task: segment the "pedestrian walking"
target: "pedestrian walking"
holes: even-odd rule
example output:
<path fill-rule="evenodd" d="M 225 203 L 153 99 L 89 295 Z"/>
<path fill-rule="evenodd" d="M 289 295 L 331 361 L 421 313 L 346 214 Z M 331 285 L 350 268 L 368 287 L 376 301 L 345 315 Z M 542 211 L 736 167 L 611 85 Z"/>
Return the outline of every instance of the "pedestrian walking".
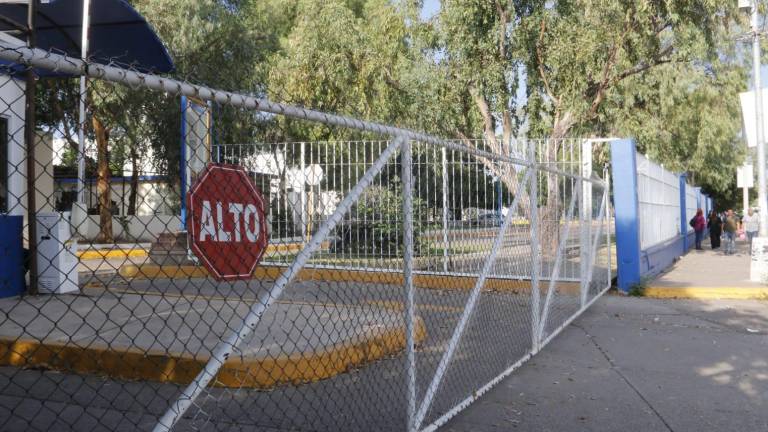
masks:
<path fill-rule="evenodd" d="M 753 238 L 757 236 L 759 229 L 759 217 L 751 207 L 746 214 L 742 220 L 742 228 L 746 233 L 747 238 L 749 242 L 749 249 L 751 253 L 752 248 Z"/>
<path fill-rule="evenodd" d="M 739 224 L 737 219 L 732 209 L 729 209 L 726 214 L 724 222 L 724 232 L 726 237 L 725 254 L 730 255 L 735 253 L 735 241 L 738 228 Z"/>
<path fill-rule="evenodd" d="M 722 224 L 722 220 L 715 211 L 711 211 L 707 223 L 707 227 L 709 230 L 711 246 L 713 250 L 717 249 L 721 246 Z"/>
<path fill-rule="evenodd" d="M 704 232 L 707 225 L 707 223 L 703 215 L 703 211 L 700 207 L 697 211 L 695 216 L 691 219 L 690 224 L 694 229 L 695 235 L 695 249 L 702 250 L 702 241 L 704 236 Z"/>

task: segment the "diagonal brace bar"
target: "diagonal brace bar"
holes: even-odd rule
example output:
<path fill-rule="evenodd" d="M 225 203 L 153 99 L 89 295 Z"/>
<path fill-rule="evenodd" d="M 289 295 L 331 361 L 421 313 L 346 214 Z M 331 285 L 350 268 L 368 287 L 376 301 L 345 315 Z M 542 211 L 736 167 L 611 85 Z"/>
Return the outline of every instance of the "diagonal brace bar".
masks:
<path fill-rule="evenodd" d="M 271 291 L 264 294 L 251 308 L 242 325 L 238 331 L 230 333 L 226 339 L 219 343 L 205 367 L 189 385 L 184 390 L 175 403 L 171 405 L 155 427 L 153 432 L 168 432 L 184 414 L 213 379 L 230 356 L 257 326 L 263 314 L 282 293 L 285 288 L 293 279 L 329 234 L 341 220 L 343 216 L 359 198 L 363 191 L 373 182 L 374 178 L 383 168 L 387 162 L 402 145 L 403 139 L 399 137 L 390 143 L 349 193 L 342 201 L 331 216 L 325 221 L 307 245 L 301 251 L 287 270 L 276 281 Z"/>
<path fill-rule="evenodd" d="M 599 223 L 590 251 L 588 266 L 587 276 L 585 280 L 586 287 L 588 288 L 592 278 L 597 252 L 597 247 L 600 242 L 604 224 L 604 218 L 607 196 L 607 191 L 605 191 L 602 199 L 598 217 Z M 586 304 L 586 295 L 588 294 L 588 290 L 582 294 L 584 297 L 581 305 Z"/>
<path fill-rule="evenodd" d="M 548 318 L 551 303 L 557 278 L 563 258 L 565 247 L 567 243 L 574 211 L 576 199 L 581 195 L 581 187 L 578 187 L 575 193 L 572 193 L 568 211 L 565 220 L 565 224 L 560 242 L 558 246 L 554 267 L 552 271 L 548 287 L 547 295 L 542 310 L 542 316 L 539 323 L 539 327 L 538 334 L 541 341 Z"/>
<path fill-rule="evenodd" d="M 461 338 L 464 330 L 474 310 L 475 305 L 488 274 L 502 245 L 504 236 L 517 208 L 521 194 L 517 194 L 510 207 L 492 247 L 491 253 L 486 260 L 457 325 L 448 344 L 446 351 L 443 355 L 433 378 L 426 392 L 425 397 L 419 408 L 418 412 L 413 423 L 414 430 L 418 430 L 422 423 L 433 400 L 439 386 Z M 535 170 L 528 168 L 524 177 L 521 190 L 525 188 Z"/>

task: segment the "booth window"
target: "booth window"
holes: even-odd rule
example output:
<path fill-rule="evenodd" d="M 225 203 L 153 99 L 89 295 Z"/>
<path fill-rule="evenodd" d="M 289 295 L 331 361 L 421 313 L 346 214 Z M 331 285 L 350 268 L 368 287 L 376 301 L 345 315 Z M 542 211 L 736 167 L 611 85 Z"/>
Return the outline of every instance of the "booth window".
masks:
<path fill-rule="evenodd" d="M 8 192 L 9 182 L 8 155 L 9 151 L 8 138 L 8 119 L 6 118 L 0 117 L 0 213 L 8 213 Z"/>

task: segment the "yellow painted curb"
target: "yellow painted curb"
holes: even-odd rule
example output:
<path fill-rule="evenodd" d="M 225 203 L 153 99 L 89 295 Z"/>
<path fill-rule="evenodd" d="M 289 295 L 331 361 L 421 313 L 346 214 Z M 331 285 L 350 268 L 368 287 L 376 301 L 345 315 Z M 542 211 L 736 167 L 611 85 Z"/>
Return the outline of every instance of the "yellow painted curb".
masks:
<path fill-rule="evenodd" d="M 651 286 L 644 289 L 644 296 L 649 298 L 672 299 L 757 299 L 768 300 L 768 287 L 764 288 L 746 287 L 685 287 L 681 288 L 675 287 L 658 287 Z"/>
<path fill-rule="evenodd" d="M 77 252 L 77 256 L 82 260 L 105 259 L 135 257 L 147 257 L 150 252 L 143 248 L 134 248 L 132 249 L 90 249 Z M 289 243 L 287 244 L 277 244 L 268 246 L 265 253 L 268 255 L 273 255 L 297 253 L 305 246 L 300 243 Z M 320 247 L 327 249 L 329 246 L 329 242 L 324 242 Z"/>
<path fill-rule="evenodd" d="M 43 368 L 65 372 L 90 373 L 114 378 L 187 384 L 191 382 L 207 363 L 208 357 L 196 357 L 189 354 L 174 355 L 156 351 L 143 351 L 135 347 L 120 349 L 103 345 L 78 346 L 73 344 L 51 343 L 28 339 L 0 339 L 0 365 L 33 368 Z M 406 340 L 405 327 L 360 337 L 355 341 L 337 345 L 321 351 L 283 355 L 273 358 L 237 358 L 227 361 L 214 380 L 214 385 L 222 387 L 268 389 L 283 384 L 299 384 L 313 382 L 333 377 L 346 371 L 394 354 L 405 348 Z M 426 326 L 420 317 L 415 318 L 415 341 L 420 344 L 426 337 Z"/>
<path fill-rule="evenodd" d="M 112 249 L 90 250 L 78 251 L 77 256 L 82 260 L 104 259 L 113 258 L 142 257 L 148 257 L 148 251 L 141 248 L 136 248 L 134 249 Z"/>
<path fill-rule="evenodd" d="M 403 285 L 404 281 L 403 273 L 397 272 L 382 272 L 359 270 L 316 268 L 302 268 L 295 279 L 299 281 L 319 281 L 352 282 Z M 147 264 L 139 265 L 130 264 L 119 267 L 118 274 L 124 278 L 145 279 L 170 278 L 203 278 L 208 276 L 207 270 L 201 266 L 187 265 L 163 265 Z M 472 290 L 477 280 L 477 276 L 449 275 L 415 274 L 414 279 L 414 285 L 420 288 L 454 290 Z M 527 280 L 496 278 L 488 277 L 485 282 L 484 291 L 491 291 L 516 293 L 531 290 L 531 282 Z M 259 266 L 255 270 L 251 278 L 265 280 L 275 280 L 288 268 L 284 266 Z M 580 284 L 576 282 L 558 282 L 555 288 L 560 292 L 577 296 L 580 290 Z M 546 292 L 548 284 L 545 280 L 541 285 L 541 291 Z"/>

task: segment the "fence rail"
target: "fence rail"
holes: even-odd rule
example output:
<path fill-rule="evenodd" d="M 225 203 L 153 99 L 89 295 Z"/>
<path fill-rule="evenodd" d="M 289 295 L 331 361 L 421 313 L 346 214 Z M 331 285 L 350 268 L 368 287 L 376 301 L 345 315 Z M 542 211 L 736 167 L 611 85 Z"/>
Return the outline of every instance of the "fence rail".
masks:
<path fill-rule="evenodd" d="M 0 114 L 20 118 L 16 128 L 33 127 L 44 133 L 30 154 L 52 152 L 49 137 L 75 136 L 79 127 L 99 147 L 94 162 L 99 192 L 98 229 L 104 245 L 82 240 L 84 225 L 96 223 L 74 204 L 70 213 L 52 211 L 53 158 L 35 157 L 35 203 L 24 188 L 27 144 L 19 133 L 9 133 L 9 204 L 0 220 L 6 227 L 18 222 L 17 250 L 34 243 L 40 294 L 5 291 L 0 303 L 0 430 L 89 429 L 176 430 L 435 430 L 536 353 L 611 286 L 611 203 L 604 172 L 592 172 L 589 140 L 521 140 L 502 144 L 503 152 L 492 152 L 493 142 L 487 140 L 447 140 L 399 128 L 320 112 L 116 67 L 1 43 L 0 59 L 10 62 L 0 92 Z M 142 158 L 130 149 L 146 147 L 156 151 L 166 178 L 180 178 L 153 196 L 174 213 L 172 218 L 149 215 L 143 229 L 156 231 L 152 245 L 116 242 L 109 232 L 109 157 L 124 154 L 135 163 Z M 80 98 L 62 99 L 61 86 L 76 85 L 78 76 L 89 76 L 86 118 L 70 121 L 39 116 L 36 125 L 26 122 L 17 102 L 26 93 L 22 82 L 13 77 L 25 68 L 66 74 L 37 92 L 38 110 L 56 105 L 65 113 L 76 113 Z M 244 173 L 244 188 L 231 181 L 218 183 L 202 208 L 192 204 L 214 168 Z M 233 223 L 215 197 L 236 197 L 256 193 L 265 218 L 249 213 L 245 204 L 228 207 Z M 235 266 L 262 259 L 249 273 L 228 279 L 211 268 Z M 259 231 L 270 238 L 257 257 L 247 242 L 261 239 Z M 21 225 L 37 227 L 38 236 L 23 237 Z M 129 207 L 148 197 L 138 194 L 129 199 Z M 301 135 L 297 142 L 269 138 Z M 15 273 L 25 273 L 20 260 Z"/>

